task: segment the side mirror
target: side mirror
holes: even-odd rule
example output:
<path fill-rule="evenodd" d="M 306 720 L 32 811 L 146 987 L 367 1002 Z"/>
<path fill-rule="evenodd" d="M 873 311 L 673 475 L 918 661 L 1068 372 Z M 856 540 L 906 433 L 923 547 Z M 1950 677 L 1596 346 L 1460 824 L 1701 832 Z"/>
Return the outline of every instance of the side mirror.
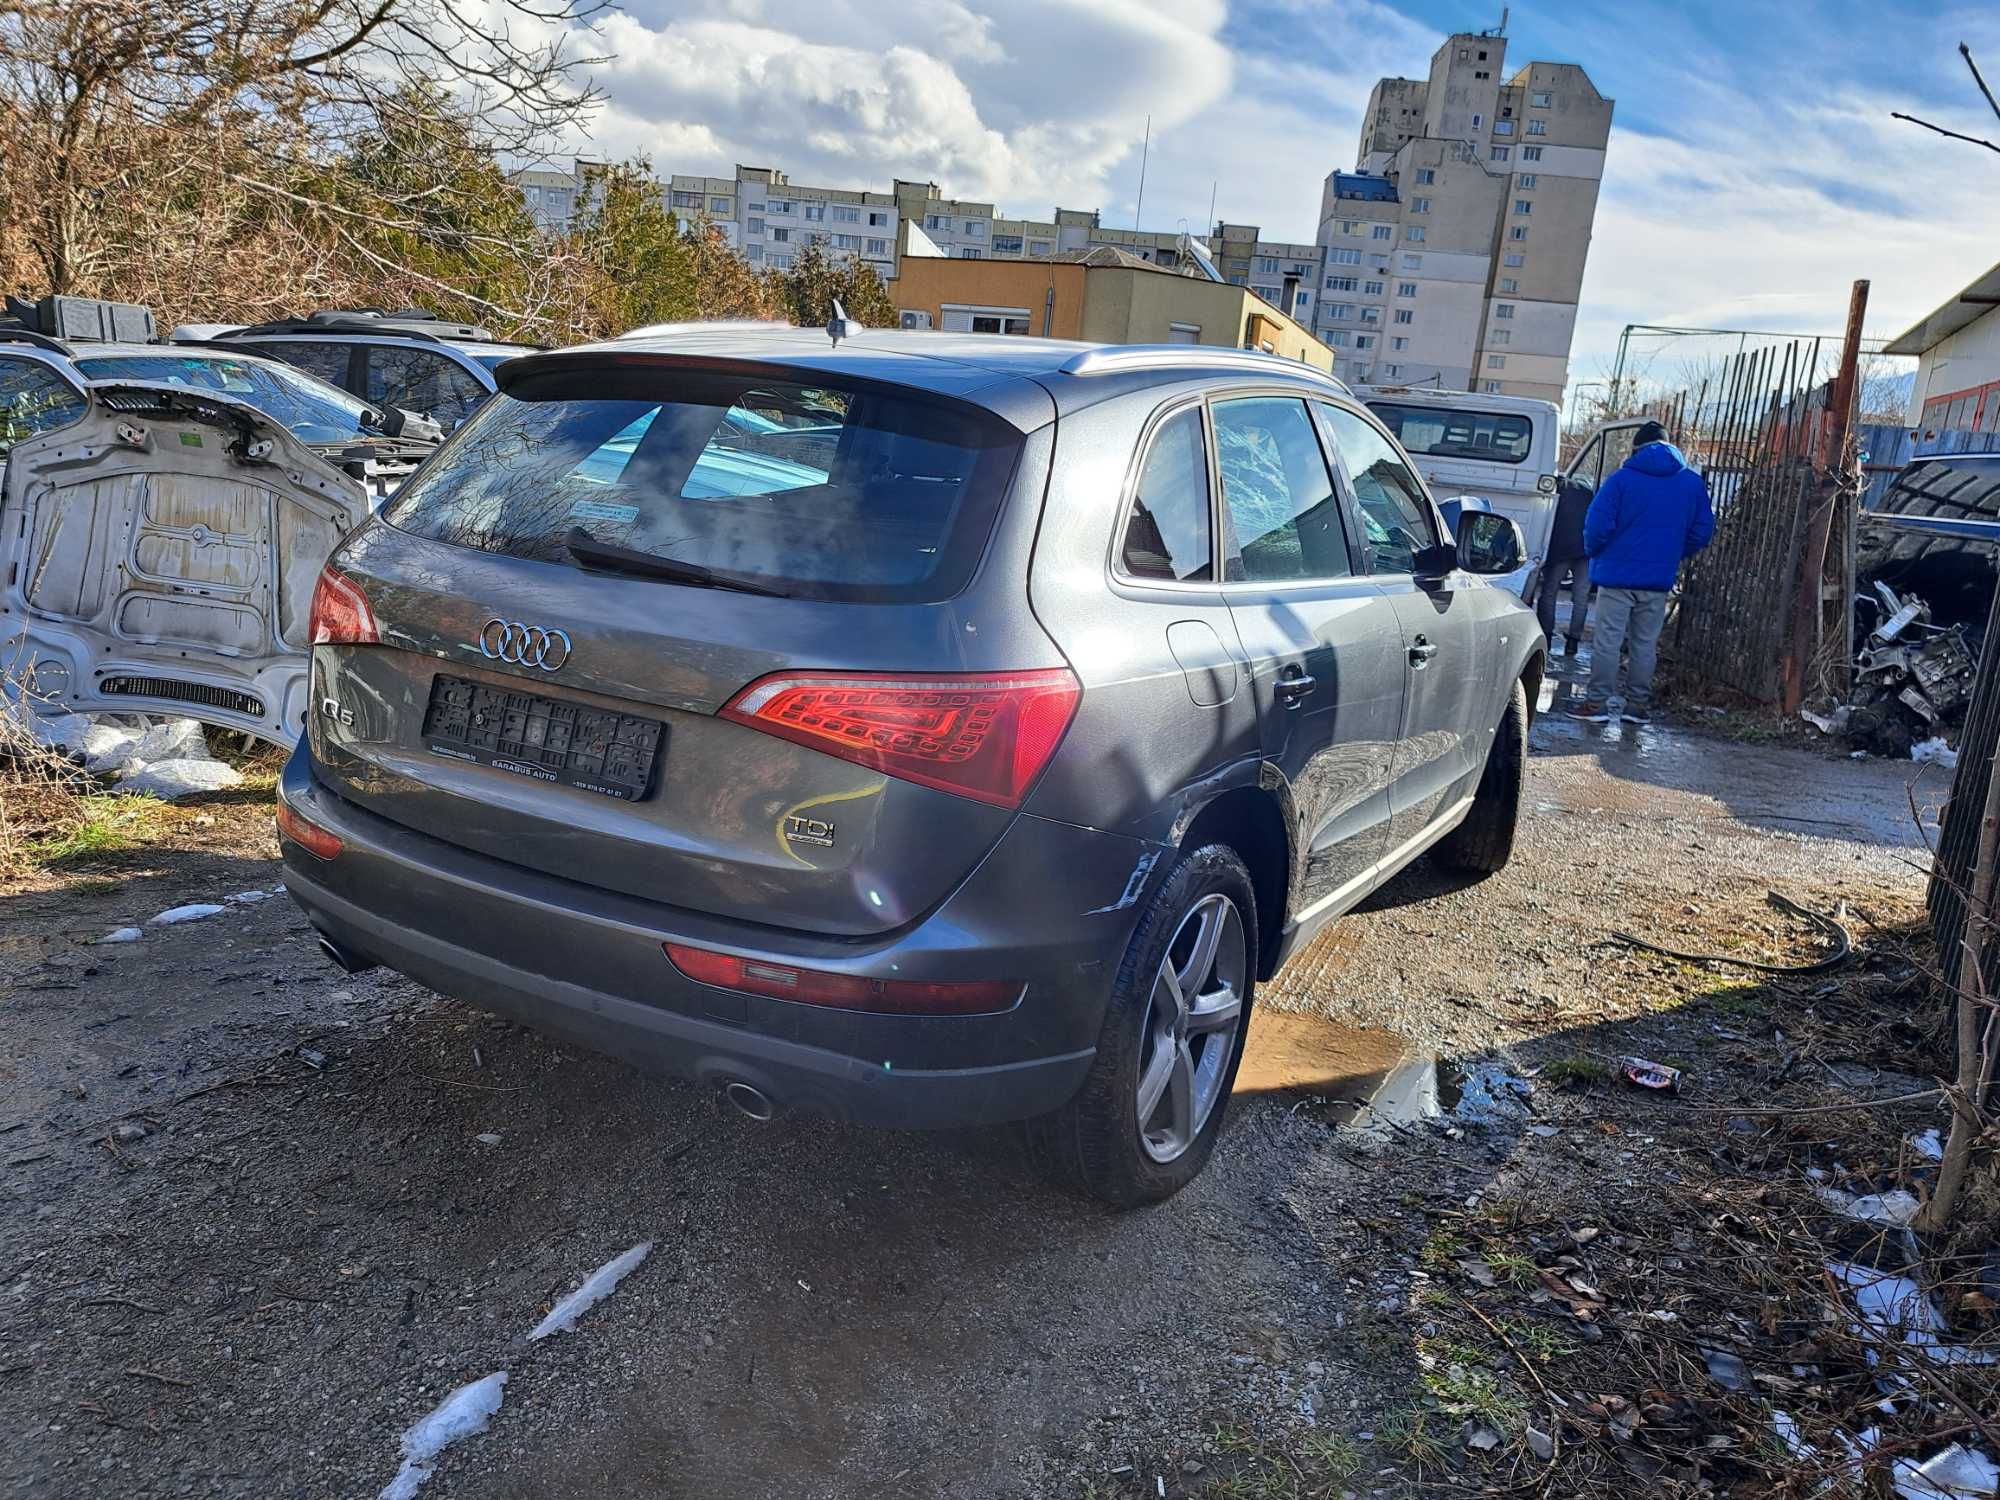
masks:
<path fill-rule="evenodd" d="M 1495 511 L 1464 512 L 1458 524 L 1455 564 L 1467 572 L 1488 576 L 1504 575 L 1516 571 L 1525 559 L 1525 544 L 1519 528 L 1511 518 Z"/>

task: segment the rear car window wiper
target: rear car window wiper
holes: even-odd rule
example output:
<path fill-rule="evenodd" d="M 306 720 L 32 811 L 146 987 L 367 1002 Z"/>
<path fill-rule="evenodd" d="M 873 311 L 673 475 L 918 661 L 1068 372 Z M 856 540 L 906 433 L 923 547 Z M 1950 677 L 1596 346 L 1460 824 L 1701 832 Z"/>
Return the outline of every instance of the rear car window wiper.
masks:
<path fill-rule="evenodd" d="M 785 591 L 737 576 L 719 573 L 702 565 L 598 540 L 581 527 L 571 527 L 564 537 L 565 550 L 581 565 L 697 586 L 775 597 L 790 597 Z"/>

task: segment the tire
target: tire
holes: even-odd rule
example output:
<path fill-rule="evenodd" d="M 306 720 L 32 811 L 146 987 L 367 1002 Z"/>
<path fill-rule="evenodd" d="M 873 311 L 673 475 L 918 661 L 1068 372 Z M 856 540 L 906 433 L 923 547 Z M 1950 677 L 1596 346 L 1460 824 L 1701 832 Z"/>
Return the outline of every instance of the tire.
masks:
<path fill-rule="evenodd" d="M 1251 879 L 1239 855 L 1227 845 L 1209 844 L 1182 854 L 1152 899 L 1134 930 L 1116 976 L 1092 1067 L 1075 1097 L 1060 1109 L 1026 1123 L 1029 1154 L 1041 1172 L 1059 1185 L 1121 1210 L 1166 1199 L 1193 1179 L 1207 1162 L 1224 1117 L 1242 1053 L 1258 962 L 1256 905 Z M 1169 957 L 1175 973 L 1195 990 L 1195 1005 L 1176 1009 L 1165 981 Z M 1211 914 L 1218 925 L 1210 973 L 1191 974 Z M 1142 1072 L 1158 1102 L 1141 1121 Z M 1224 1020 L 1223 985 L 1235 994 L 1234 1015 Z"/>
<path fill-rule="evenodd" d="M 1442 867 L 1468 874 L 1491 875 L 1508 865 L 1514 846 L 1524 788 L 1527 753 L 1527 703 L 1524 685 L 1518 679 L 1513 685 L 1507 707 L 1491 747 L 1471 807 L 1464 820 L 1434 846 L 1433 856 Z"/>

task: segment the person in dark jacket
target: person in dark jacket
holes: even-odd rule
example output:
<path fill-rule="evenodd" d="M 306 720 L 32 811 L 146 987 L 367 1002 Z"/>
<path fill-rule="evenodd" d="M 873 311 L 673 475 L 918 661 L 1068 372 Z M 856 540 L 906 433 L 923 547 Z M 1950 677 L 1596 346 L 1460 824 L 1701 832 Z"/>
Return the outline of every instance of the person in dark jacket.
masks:
<path fill-rule="evenodd" d="M 1648 422 L 1636 431 L 1632 456 L 1600 486 L 1586 513 L 1583 545 L 1599 595 L 1588 697 L 1569 708 L 1570 717 L 1606 723 L 1619 680 L 1621 647 L 1630 648 L 1622 717 L 1633 724 L 1649 723 L 1649 701 L 1667 600 L 1683 562 L 1707 545 L 1714 531 L 1714 516 L 1705 480 L 1669 441 L 1660 423 Z"/>
<path fill-rule="evenodd" d="M 1567 593 L 1570 601 L 1566 639 L 1568 657 L 1576 658 L 1587 617 L 1591 578 L 1583 544 L 1585 515 L 1592 497 L 1592 489 L 1578 481 L 1564 479 L 1559 490 L 1545 563 L 1536 601 L 1537 615 L 1553 655 L 1556 639 L 1556 615 L 1562 594 Z M 1565 588 L 1564 573 L 1570 580 Z"/>

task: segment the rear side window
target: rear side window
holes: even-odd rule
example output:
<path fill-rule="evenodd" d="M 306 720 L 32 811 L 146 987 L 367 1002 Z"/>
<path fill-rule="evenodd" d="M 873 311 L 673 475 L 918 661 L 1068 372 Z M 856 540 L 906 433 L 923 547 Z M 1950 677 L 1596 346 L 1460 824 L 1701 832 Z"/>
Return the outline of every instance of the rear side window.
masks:
<path fill-rule="evenodd" d="M 1304 401 L 1295 398 L 1255 397 L 1216 402 L 1213 413 L 1222 496 L 1233 543 L 1228 576 L 1253 581 L 1279 582 L 1347 576 L 1351 571 L 1345 533 L 1328 467 Z"/>
<path fill-rule="evenodd" d="M 366 351 L 366 400 L 375 405 L 401 408 L 432 417 L 449 431 L 478 408 L 488 395 L 487 389 L 449 357 L 428 350 L 385 346 L 369 346 Z"/>
<path fill-rule="evenodd" d="M 86 408 L 85 398 L 77 389 L 48 366 L 38 361 L 0 357 L 0 453 L 41 431 L 66 425 L 82 417 Z"/>
<path fill-rule="evenodd" d="M 1527 460 L 1534 440 L 1531 419 L 1521 414 L 1370 402 L 1370 408 L 1411 455 L 1482 460 L 1513 465 Z"/>
<path fill-rule="evenodd" d="M 350 386 L 351 345 L 333 341 L 278 341 L 256 340 L 244 346 L 249 352 L 284 361 L 328 383 L 344 389 Z"/>
<path fill-rule="evenodd" d="M 1357 503 L 1362 515 L 1371 570 L 1378 573 L 1413 573 L 1418 551 L 1437 544 L 1438 538 L 1430 501 L 1419 480 L 1392 447 L 1371 424 L 1351 412 L 1330 405 L 1322 406 L 1353 482 Z"/>
<path fill-rule="evenodd" d="M 1019 453 L 1020 434 L 989 413 L 908 392 L 630 367 L 541 372 L 485 405 L 403 490 L 386 515 L 398 529 L 450 543 L 540 561 L 575 563 L 566 541 L 577 530 L 591 543 L 650 554 L 798 596 L 876 602 L 929 602 L 955 595 L 972 576 Z"/>
<path fill-rule="evenodd" d="M 1122 557 L 1123 570 L 1134 578 L 1188 582 L 1213 579 L 1210 499 L 1206 451 L 1199 407 L 1189 407 L 1167 418 L 1155 430 L 1139 475 L 1125 529 Z"/>

